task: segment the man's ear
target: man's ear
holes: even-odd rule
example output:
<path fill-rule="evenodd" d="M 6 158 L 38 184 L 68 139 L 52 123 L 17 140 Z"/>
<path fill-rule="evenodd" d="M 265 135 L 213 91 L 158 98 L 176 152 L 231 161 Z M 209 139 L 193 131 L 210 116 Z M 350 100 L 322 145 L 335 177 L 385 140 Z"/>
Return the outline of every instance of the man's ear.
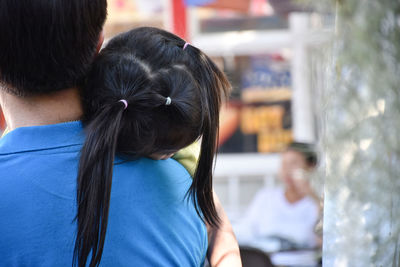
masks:
<path fill-rule="evenodd" d="M 96 49 L 96 54 L 98 54 L 103 44 L 104 40 L 104 31 L 103 29 L 100 33 L 98 43 Z"/>

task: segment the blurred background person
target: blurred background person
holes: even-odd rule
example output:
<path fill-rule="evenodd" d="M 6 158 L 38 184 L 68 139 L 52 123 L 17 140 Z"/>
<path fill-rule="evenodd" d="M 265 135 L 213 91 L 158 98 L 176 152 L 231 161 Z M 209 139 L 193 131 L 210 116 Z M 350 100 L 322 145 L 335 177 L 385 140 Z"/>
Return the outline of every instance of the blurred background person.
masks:
<path fill-rule="evenodd" d="M 309 178 L 310 173 L 314 170 L 317 163 L 317 157 L 312 144 L 293 142 L 288 147 L 282 154 L 282 158 L 279 176 L 283 186 L 281 187 L 265 187 L 257 193 L 244 216 L 237 226 L 235 231 L 240 243 L 250 243 L 258 239 L 269 238 L 277 239 L 281 241 L 281 249 L 302 248 L 312 248 L 316 246 L 318 242 L 314 230 L 318 217 L 318 198 L 316 194 L 312 189 L 310 185 Z"/>

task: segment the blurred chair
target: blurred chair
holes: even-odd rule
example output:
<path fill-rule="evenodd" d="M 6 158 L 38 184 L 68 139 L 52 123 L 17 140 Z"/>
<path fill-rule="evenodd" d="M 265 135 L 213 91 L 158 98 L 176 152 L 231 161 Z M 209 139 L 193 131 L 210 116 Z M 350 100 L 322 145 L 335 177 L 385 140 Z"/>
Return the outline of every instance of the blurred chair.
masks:
<path fill-rule="evenodd" d="M 242 261 L 243 267 L 274 267 L 274 266 L 271 261 L 269 255 L 261 250 L 256 248 L 245 246 L 240 246 L 240 254 Z"/>

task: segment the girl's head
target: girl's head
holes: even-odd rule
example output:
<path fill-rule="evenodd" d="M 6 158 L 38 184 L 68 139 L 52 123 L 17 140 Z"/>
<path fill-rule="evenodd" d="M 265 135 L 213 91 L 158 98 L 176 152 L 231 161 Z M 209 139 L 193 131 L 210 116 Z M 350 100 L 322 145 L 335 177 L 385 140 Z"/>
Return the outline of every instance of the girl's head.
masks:
<path fill-rule="evenodd" d="M 84 116 L 83 121 L 85 125 L 87 137 L 82 149 L 78 179 L 78 233 L 75 250 L 75 255 L 83 267 L 90 252 L 93 256 L 92 264 L 99 262 L 103 245 L 107 221 L 114 156 L 116 152 L 135 157 L 173 153 L 201 138 L 201 150 L 198 164 L 189 193 L 193 195 L 196 209 L 203 219 L 212 225 L 217 225 L 218 219 L 212 196 L 212 169 L 217 139 L 219 119 L 219 109 L 222 96 L 228 93 L 230 86 L 225 76 L 207 56 L 198 49 L 173 34 L 159 29 L 146 27 L 132 30 L 113 38 L 94 61 L 92 69 L 88 76 L 86 86 L 83 91 Z M 95 225 L 94 231 L 90 229 L 89 225 Z"/>
<path fill-rule="evenodd" d="M 178 150 L 192 143 L 212 127 L 212 135 L 216 134 L 218 123 L 217 114 L 222 93 L 228 91 L 229 85 L 225 77 L 216 67 L 208 57 L 196 48 L 190 45 L 185 46 L 185 41 L 169 32 L 154 28 L 138 28 L 118 36 L 111 40 L 94 62 L 93 68 L 89 75 L 87 86 L 84 92 L 84 121 L 87 125 L 106 109 L 110 109 L 110 118 L 115 113 L 123 113 L 117 143 L 117 151 L 140 156 L 146 156 L 154 153 L 167 154 Z M 128 106 L 125 110 L 121 99 L 126 100 Z"/>

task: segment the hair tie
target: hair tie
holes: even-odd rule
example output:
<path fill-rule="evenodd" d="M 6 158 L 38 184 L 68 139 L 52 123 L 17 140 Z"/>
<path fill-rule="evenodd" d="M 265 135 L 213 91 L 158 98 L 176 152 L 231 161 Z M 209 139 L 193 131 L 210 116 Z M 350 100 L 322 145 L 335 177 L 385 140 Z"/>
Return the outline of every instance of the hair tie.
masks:
<path fill-rule="evenodd" d="M 183 50 L 185 50 L 185 48 L 191 43 L 185 42 L 184 47 L 183 45 Z"/>
<path fill-rule="evenodd" d="M 124 105 L 124 111 L 128 106 L 128 102 L 124 99 L 122 99 L 117 102 L 122 102 Z"/>
<path fill-rule="evenodd" d="M 167 97 L 166 100 L 165 105 L 167 105 L 167 106 L 171 104 L 172 101 L 170 97 Z"/>

